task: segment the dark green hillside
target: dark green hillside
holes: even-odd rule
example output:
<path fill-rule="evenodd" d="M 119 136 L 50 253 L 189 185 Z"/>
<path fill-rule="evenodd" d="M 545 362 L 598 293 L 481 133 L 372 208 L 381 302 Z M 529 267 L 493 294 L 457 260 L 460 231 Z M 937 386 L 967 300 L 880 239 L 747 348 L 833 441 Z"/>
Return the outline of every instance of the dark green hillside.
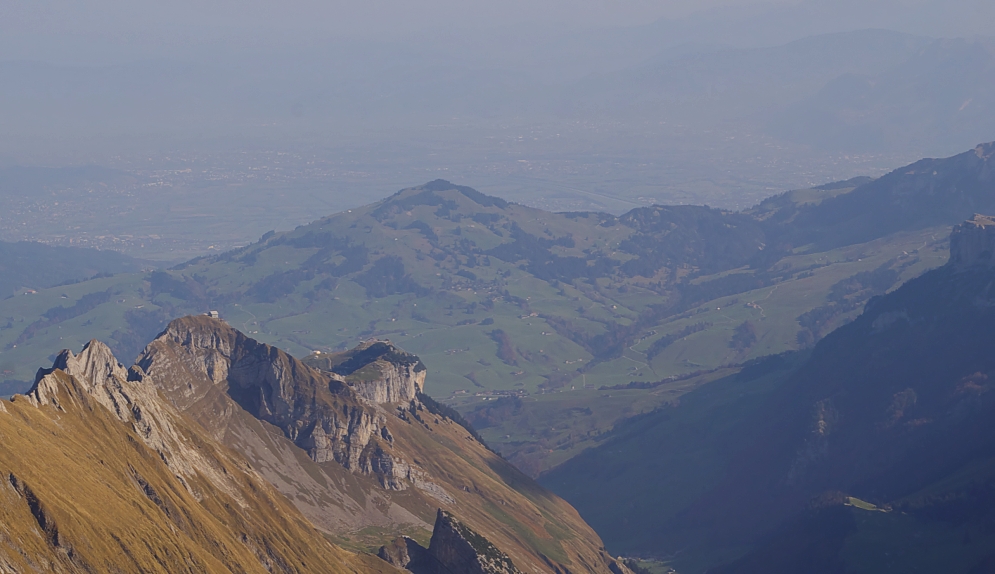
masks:
<path fill-rule="evenodd" d="M 854 192 L 827 199 L 816 207 L 801 210 L 782 237 L 797 243 L 812 242 L 825 247 L 862 242 L 904 230 L 920 229 L 943 224 L 952 225 L 977 213 L 990 213 L 995 211 L 995 143 L 988 143 L 948 159 L 925 159 L 858 187 Z"/>
<path fill-rule="evenodd" d="M 125 255 L 111 251 L 99 251 L 94 249 L 54 247 L 32 242 L 0 242 L 0 297 L 9 297 L 19 291 L 44 289 L 66 283 L 89 279 L 98 274 L 111 274 L 138 272 L 142 266 L 141 262 Z"/>
<path fill-rule="evenodd" d="M 26 299 L 38 297 L 37 291 L 51 288 L 49 299 L 59 298 L 59 303 L 64 303 L 63 294 L 77 288 L 75 284 L 96 278 L 107 278 L 118 274 L 138 272 L 143 266 L 142 262 L 116 252 L 79 248 L 54 247 L 32 242 L 0 242 L 0 299 L 6 299 L 4 305 L 9 311 L 0 318 L 0 329 L 6 329 L 5 335 L 14 335 L 4 340 L 8 349 L 0 349 L 0 396 L 23 391 L 29 386 L 31 376 L 19 361 L 8 357 L 6 351 L 31 339 L 38 329 L 46 328 L 93 309 L 110 300 L 110 294 L 102 291 L 93 292 L 70 306 L 54 305 L 39 313 L 33 302 Z M 32 309 L 28 321 L 17 317 L 24 308 Z M 13 333 L 15 321 L 21 329 L 17 334 Z"/>
<path fill-rule="evenodd" d="M 973 208 L 991 201 L 989 145 L 949 160 L 931 160 L 929 175 L 906 167 L 873 182 L 860 179 L 783 194 L 743 213 L 687 205 L 638 208 L 620 217 L 597 213 L 551 213 L 514 204 L 441 180 L 399 192 L 375 204 L 325 217 L 287 233 L 269 233 L 254 244 L 220 255 L 195 259 L 169 270 L 86 282 L 61 291 L 43 290 L 27 304 L 0 306 L 0 345 L 10 378 L 24 381 L 53 348 L 78 345 L 95 336 L 108 341 L 121 357 L 133 356 L 171 317 L 215 309 L 234 326 L 299 355 L 346 350 L 369 338 L 389 339 L 418 355 L 435 374 L 428 393 L 468 414 L 503 396 L 523 401 L 507 421 L 493 421 L 483 433 L 491 445 L 534 474 L 572 455 L 623 418 L 673 400 L 684 390 L 664 393 L 648 384 L 734 365 L 763 356 L 806 347 L 859 313 L 866 300 L 946 261 L 945 238 L 953 217 L 970 217 Z M 556 408 L 538 397 L 554 393 L 570 405 L 597 410 L 594 428 L 570 423 L 549 427 L 536 424 Z M 646 397 L 629 403 L 598 402 L 597 389 L 630 385 Z M 918 210 L 919 203 L 930 205 L 936 189 L 961 200 L 953 210 Z"/>
<path fill-rule="evenodd" d="M 546 476 L 543 483 L 569 500 L 601 532 L 612 551 L 672 556 L 679 553 L 687 572 L 753 552 L 722 572 L 906 572 L 917 560 L 948 572 L 967 572 L 985 559 L 995 542 L 989 526 L 995 514 L 995 397 L 990 380 L 995 374 L 995 357 L 990 350 L 995 337 L 995 268 L 987 264 L 936 269 L 873 301 L 858 319 L 826 336 L 808 355 L 772 357 L 682 397 L 680 406 L 659 410 L 621 427 L 600 446 L 574 458 Z M 927 533 L 931 552 L 916 547 Z M 815 499 L 830 510 L 810 510 Z M 897 558 L 885 561 L 881 552 L 893 552 Z"/>

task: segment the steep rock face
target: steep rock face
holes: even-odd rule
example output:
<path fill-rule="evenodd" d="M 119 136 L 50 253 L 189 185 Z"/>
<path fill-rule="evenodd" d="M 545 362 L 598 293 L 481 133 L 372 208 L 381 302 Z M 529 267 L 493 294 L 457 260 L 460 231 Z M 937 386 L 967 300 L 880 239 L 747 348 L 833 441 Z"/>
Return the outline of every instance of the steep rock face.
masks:
<path fill-rule="evenodd" d="M 109 348 L 99 341 L 91 340 L 77 356 L 69 350 L 63 350 L 57 357 L 51 369 L 40 369 L 34 386 L 27 395 L 28 400 L 36 406 L 51 405 L 63 411 L 70 407 L 61 403 L 68 397 L 77 409 L 94 401 L 108 410 L 119 420 L 129 424 L 149 448 L 153 449 L 173 472 L 182 477 L 192 477 L 198 474 L 210 480 L 215 486 L 235 495 L 225 468 L 214 456 L 207 456 L 199 449 L 190 447 L 182 429 L 175 426 L 179 413 L 160 396 L 156 388 L 150 385 L 128 380 L 128 372 L 116 359 Z M 66 393 L 66 386 L 60 377 L 60 372 L 69 375 L 83 392 Z M 195 495 L 199 496 L 188 481 L 185 486 Z M 251 472 L 247 464 L 241 463 L 244 471 Z"/>
<path fill-rule="evenodd" d="M 950 237 L 950 263 L 956 267 L 961 268 L 978 265 L 995 266 L 995 217 L 977 214 L 974 218 L 954 227 Z"/>
<path fill-rule="evenodd" d="M 378 557 L 392 565 L 401 568 L 407 568 L 410 564 L 423 562 L 426 558 L 428 551 L 411 538 L 405 536 L 396 539 L 389 544 L 381 547 L 378 552 Z"/>
<path fill-rule="evenodd" d="M 224 573 L 387 572 L 374 558 L 353 555 L 331 545 L 282 497 L 238 455 L 206 436 L 201 428 L 181 414 L 152 386 L 125 379 L 126 372 L 104 345 L 92 340 L 77 356 L 67 350 L 58 356 L 52 369 L 42 369 L 28 396 L 17 396 L 0 409 L 0 477 L 0 570 L 7 572 L 41 571 L 63 573 L 91 572 Z"/>
<path fill-rule="evenodd" d="M 324 354 L 316 353 L 303 359 L 304 363 L 322 371 L 342 376 L 348 385 L 362 398 L 379 404 L 392 403 L 406 403 L 415 399 L 417 395 L 424 387 L 427 370 L 418 357 L 400 350 L 388 341 L 365 342 L 353 350 L 344 353 Z"/>
<path fill-rule="evenodd" d="M 462 572 L 468 574 L 521 574 L 508 556 L 499 550 L 488 540 L 459 521 L 451 514 L 439 509 L 432 537 L 428 551 L 431 557 L 443 567 L 443 572 Z"/>
<path fill-rule="evenodd" d="M 461 521 L 486 537 L 523 571 L 553 574 L 560 571 L 610 573 L 616 562 L 604 552 L 600 539 L 568 504 L 540 487 L 484 446 L 466 429 L 420 399 L 381 405 L 361 396 L 349 383 L 361 376 L 369 380 L 381 376 L 379 363 L 406 363 L 415 376 L 409 388 L 418 389 L 425 378 L 416 358 L 400 360 L 371 346 L 362 347 L 351 354 L 354 370 L 345 375 L 317 370 L 279 350 L 247 338 L 222 321 L 201 316 L 177 319 L 145 349 L 130 377 L 159 386 L 165 396 L 217 438 L 243 454 L 315 524 L 332 536 L 341 535 L 375 548 L 400 534 L 426 535 L 439 507 L 460 513 Z"/>
<path fill-rule="evenodd" d="M 158 386 L 182 409 L 212 392 L 222 391 L 253 416 L 278 427 L 316 463 L 335 462 L 350 470 L 377 474 L 384 484 L 396 489 L 404 488 L 406 465 L 392 458 L 389 464 L 380 443 L 390 444 L 392 438 L 386 426 L 386 413 L 372 405 L 361 403 L 340 375 L 316 371 L 278 349 L 250 339 L 221 321 L 204 317 L 189 317 L 171 323 L 161 335 L 147 347 L 137 363 L 134 376 Z"/>
<path fill-rule="evenodd" d="M 415 574 L 444 574 L 457 572 L 463 574 L 522 574 L 509 557 L 494 546 L 489 540 L 458 520 L 452 514 L 439 509 L 437 515 L 429 547 L 425 549 L 409 538 L 405 537 L 397 539 L 390 544 L 380 548 L 378 557 L 396 566 L 404 568 Z"/>

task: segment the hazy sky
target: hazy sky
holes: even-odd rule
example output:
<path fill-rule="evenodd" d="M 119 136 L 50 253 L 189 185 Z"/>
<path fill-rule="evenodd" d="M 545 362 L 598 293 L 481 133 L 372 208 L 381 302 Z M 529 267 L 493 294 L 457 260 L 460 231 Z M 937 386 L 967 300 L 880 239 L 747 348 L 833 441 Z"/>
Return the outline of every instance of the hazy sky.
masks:
<path fill-rule="evenodd" d="M 784 15 L 786 28 L 797 27 L 806 20 L 825 19 L 835 28 L 884 27 L 934 35 L 962 35 L 983 33 L 995 17 L 995 2 L 988 0 L 671 0 L 298 0 L 3 0 L 0 4 L 0 60 L 33 59 L 82 63 L 181 54 L 192 46 L 211 44 L 237 49 L 248 44 L 282 44 L 333 37 L 400 37 L 424 30 L 460 30 L 526 27 L 551 33 L 595 27 L 644 25 L 661 18 L 680 19 L 704 11 L 704 19 L 736 18 L 736 14 L 766 13 L 773 5 L 772 20 Z"/>
<path fill-rule="evenodd" d="M 547 38 L 588 29 L 647 25 L 664 18 L 675 24 L 657 36 L 678 35 L 676 43 L 695 42 L 741 46 L 782 43 L 813 34 L 869 28 L 883 28 L 935 37 L 991 35 L 991 23 L 995 21 L 995 0 L 420 0 L 0 0 L 0 60 L 35 60 L 72 64 L 108 64 L 152 58 L 196 58 L 204 55 L 266 50 L 274 46 L 294 48 L 359 38 L 367 41 L 400 40 L 445 45 L 445 34 L 481 42 L 478 52 L 515 50 Z"/>
<path fill-rule="evenodd" d="M 424 31 L 452 31 L 456 33 L 482 29 L 524 29 L 546 34 L 590 28 L 647 24 L 662 18 L 687 21 L 707 31 L 711 21 L 727 27 L 739 18 L 745 31 L 756 25 L 758 17 L 785 29 L 774 40 L 792 39 L 790 31 L 797 28 L 799 37 L 807 33 L 877 27 L 935 36 L 987 35 L 995 16 L 995 2 L 989 0 L 460 0 L 43 0 L 1 0 L 0 5 L 0 60 L 29 59 L 77 63 L 96 63 L 163 56 L 189 56 L 208 44 L 236 51 L 246 46 L 284 45 L 354 37 L 369 39 L 410 37 Z M 762 42 L 763 38 L 740 37 L 739 41 Z"/>
<path fill-rule="evenodd" d="M 42 32 L 80 32 L 119 35 L 134 31 L 146 32 L 154 29 L 207 28 L 244 31 L 258 28 L 291 30 L 312 29 L 359 35 L 394 33 L 405 30 L 452 26 L 467 27 L 531 24 L 557 24 L 569 27 L 641 24 L 666 16 L 678 17 L 703 8 L 732 4 L 756 3 L 756 0 L 579 0 L 428 0 L 416 1 L 396 0 L 332 1 L 310 0 L 171 0 L 167 2 L 146 0 L 5 0 L 0 6 L 0 27 L 5 33 Z"/>

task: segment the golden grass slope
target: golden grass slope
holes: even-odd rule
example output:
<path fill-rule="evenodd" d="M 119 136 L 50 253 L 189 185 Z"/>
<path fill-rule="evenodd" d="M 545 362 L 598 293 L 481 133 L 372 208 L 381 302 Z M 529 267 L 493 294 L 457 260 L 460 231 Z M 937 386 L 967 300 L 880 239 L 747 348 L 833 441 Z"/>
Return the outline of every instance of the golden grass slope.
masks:
<path fill-rule="evenodd" d="M 211 439 L 162 399 L 158 416 L 168 417 L 176 443 L 215 465 L 224 477 L 222 486 L 195 470 L 189 476 L 177 473 L 165 462 L 170 453 L 158 452 L 147 444 L 134 420 L 123 421 L 92 394 L 101 382 L 82 381 L 58 369 L 44 377 L 45 396 L 19 396 L 0 405 L 0 571 L 8 572 L 326 572 L 333 573 L 391 571 L 389 567 L 372 557 L 349 553 L 327 542 L 293 507 L 235 453 Z M 136 411 L 135 419 L 149 414 L 148 405 Z"/>

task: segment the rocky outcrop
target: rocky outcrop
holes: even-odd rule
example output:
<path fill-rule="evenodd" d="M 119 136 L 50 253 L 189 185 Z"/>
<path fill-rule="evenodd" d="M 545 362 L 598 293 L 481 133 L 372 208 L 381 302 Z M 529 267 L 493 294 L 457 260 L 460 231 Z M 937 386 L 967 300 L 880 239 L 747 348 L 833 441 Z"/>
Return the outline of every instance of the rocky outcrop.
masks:
<path fill-rule="evenodd" d="M 327 354 L 315 353 L 304 359 L 305 364 L 323 371 L 344 377 L 345 382 L 362 398 L 378 404 L 395 403 L 406 403 L 414 399 L 423 388 L 427 371 L 424 365 L 418 357 L 400 350 L 388 341 L 370 341 L 362 344 L 353 350 L 342 353 Z"/>
<path fill-rule="evenodd" d="M 480 443 L 471 432 L 420 395 L 403 402 L 424 383 L 424 367 L 418 359 L 385 342 L 370 343 L 346 353 L 321 357 L 328 360 L 317 369 L 275 348 L 247 337 L 222 321 L 201 315 L 174 320 L 145 350 L 129 373 L 132 379 L 150 383 L 215 436 L 242 453 L 315 522 L 356 541 L 369 536 L 361 530 L 343 530 L 336 513 L 360 513 L 350 524 L 418 536 L 436 519 L 434 556 L 424 564 L 447 564 L 446 569 L 426 572 L 515 572 L 514 567 L 529 572 L 611 572 L 614 561 L 604 553 L 599 538 L 565 502 L 540 488 Z M 413 559 L 418 550 L 403 540 L 404 552 L 384 550 L 396 562 Z M 435 517 L 430 508 L 460 511 L 460 522 L 447 513 Z M 307 465 L 290 468 L 299 447 Z M 383 394 L 359 394 L 362 388 L 383 390 Z M 509 521 L 528 530 L 529 535 L 508 527 Z"/>
<path fill-rule="evenodd" d="M 109 348 L 99 341 L 91 340 L 77 356 L 69 350 L 63 350 L 56 358 L 52 368 L 39 370 L 33 387 L 27 394 L 27 399 L 36 406 L 51 405 L 63 411 L 70 407 L 63 402 L 70 401 L 79 407 L 92 408 L 94 402 L 109 410 L 118 420 L 130 424 L 146 445 L 155 451 L 163 461 L 177 476 L 188 477 L 199 475 L 211 481 L 217 487 L 235 496 L 225 467 L 201 449 L 192 447 L 185 437 L 188 433 L 177 426 L 180 415 L 158 392 L 155 387 L 128 379 L 128 371 L 118 362 Z M 189 482 L 184 483 L 195 496 L 199 494 Z M 243 464 L 245 471 L 250 472 L 248 466 Z"/>
<path fill-rule="evenodd" d="M 995 217 L 977 214 L 974 218 L 954 227 L 950 237 L 950 264 L 957 268 L 964 268 L 978 266 L 995 267 Z"/>
<path fill-rule="evenodd" d="M 411 563 L 420 564 L 426 561 L 428 551 L 411 538 L 404 536 L 396 539 L 389 544 L 381 547 L 378 552 L 378 557 L 392 565 L 398 568 L 406 569 Z"/>
<path fill-rule="evenodd" d="M 200 316 L 175 320 L 142 354 L 137 364 L 126 370 L 100 342 L 92 341 L 78 355 L 65 350 L 50 369 L 42 370 L 30 395 L 0 408 L 0 426 L 21 419 L 25 409 L 65 430 L 63 438 L 84 437 L 79 445 L 65 444 L 70 460 L 98 461 L 99 471 L 125 479 L 131 492 L 152 506 L 141 511 L 165 520 L 184 533 L 195 518 L 175 496 L 185 497 L 225 514 L 223 530 L 258 518 L 260 536 L 239 541 L 266 562 L 267 571 L 284 571 L 268 549 L 274 542 L 261 534 L 286 516 L 299 521 L 274 499 L 258 500 L 264 480 L 288 497 L 315 527 L 366 545 L 384 544 L 383 531 L 420 537 L 437 519 L 435 556 L 408 539 L 389 546 L 368 572 L 392 570 L 391 564 L 439 566 L 427 572 L 508 572 L 510 562 L 526 572 L 616 572 L 598 537 L 567 503 L 540 488 L 491 451 L 425 395 L 386 406 L 360 394 L 352 383 L 365 381 L 380 384 L 389 398 L 403 398 L 423 385 L 424 368 L 417 359 L 385 343 L 365 345 L 342 357 L 324 373 L 276 349 L 248 338 L 217 319 Z M 126 443 L 96 440 L 68 424 L 78 419 L 82 429 L 115 430 L 128 436 Z M 297 532 L 282 541 L 313 546 L 318 543 Z M 72 496 L 84 498 L 104 487 L 86 483 Z M 104 461 L 128 456 L 138 447 L 142 458 L 104 466 Z M 12 472 L 24 484 L 42 485 L 34 475 Z M 117 490 L 108 500 L 139 509 Z M 431 509 L 459 510 L 461 522 Z M 0 430 L 6 446 L 22 434 Z M 30 470 L 48 462 L 24 457 Z M 330 369 L 352 359 L 342 375 Z M 320 561 L 308 561 L 299 571 L 312 571 Z M 226 553 L 227 546 L 205 541 L 210 548 Z M 11 505 L 0 504 L 0 523 L 7 524 L 4 509 Z M 99 455 L 86 449 L 93 444 L 102 449 Z M 10 453 L 0 448 L 0 463 Z M 73 466 L 60 459 L 58 469 Z M 157 476 L 149 465 L 162 467 Z M 92 539 L 113 540 L 100 534 Z"/>
<path fill-rule="evenodd" d="M 345 552 L 329 543 L 300 513 L 237 454 L 208 437 L 202 428 L 178 411 L 153 385 L 127 379 L 127 372 L 102 342 L 90 341 L 78 355 L 66 350 L 57 356 L 53 368 L 40 370 L 31 391 L 3 403 L 0 419 L 0 478 L 0 571 L 70 574 L 88 572 L 238 572 L 301 574 L 309 572 L 366 573 L 392 571 L 382 561 Z"/>
<path fill-rule="evenodd" d="M 446 574 L 450 573 L 471 574 L 521 574 L 508 556 L 497 548 L 488 540 L 455 518 L 452 514 L 439 509 L 437 515 L 429 548 L 425 549 L 409 538 L 399 538 L 389 545 L 380 548 L 378 556 L 396 566 L 406 569 L 415 574 Z"/>
<path fill-rule="evenodd" d="M 387 426 L 387 412 L 368 401 L 362 401 L 343 375 L 314 369 L 280 350 L 247 337 L 220 320 L 199 316 L 175 320 L 145 350 L 132 370 L 132 377 L 149 382 L 160 388 L 182 410 L 213 393 L 224 392 L 248 413 L 281 429 L 286 436 L 318 463 L 335 462 L 352 471 L 376 476 L 384 488 L 402 491 L 415 482 L 414 470 L 402 457 L 392 451 L 393 438 Z M 396 397 L 402 386 L 399 382 L 405 370 L 414 371 L 418 365 L 400 362 L 389 369 L 383 353 L 362 353 L 368 347 L 346 359 L 362 365 L 349 374 L 372 365 L 389 373 Z"/>
<path fill-rule="evenodd" d="M 449 572 L 460 572 L 468 574 L 521 574 L 508 556 L 499 550 L 488 540 L 458 520 L 451 514 L 439 509 L 428 553 Z"/>

